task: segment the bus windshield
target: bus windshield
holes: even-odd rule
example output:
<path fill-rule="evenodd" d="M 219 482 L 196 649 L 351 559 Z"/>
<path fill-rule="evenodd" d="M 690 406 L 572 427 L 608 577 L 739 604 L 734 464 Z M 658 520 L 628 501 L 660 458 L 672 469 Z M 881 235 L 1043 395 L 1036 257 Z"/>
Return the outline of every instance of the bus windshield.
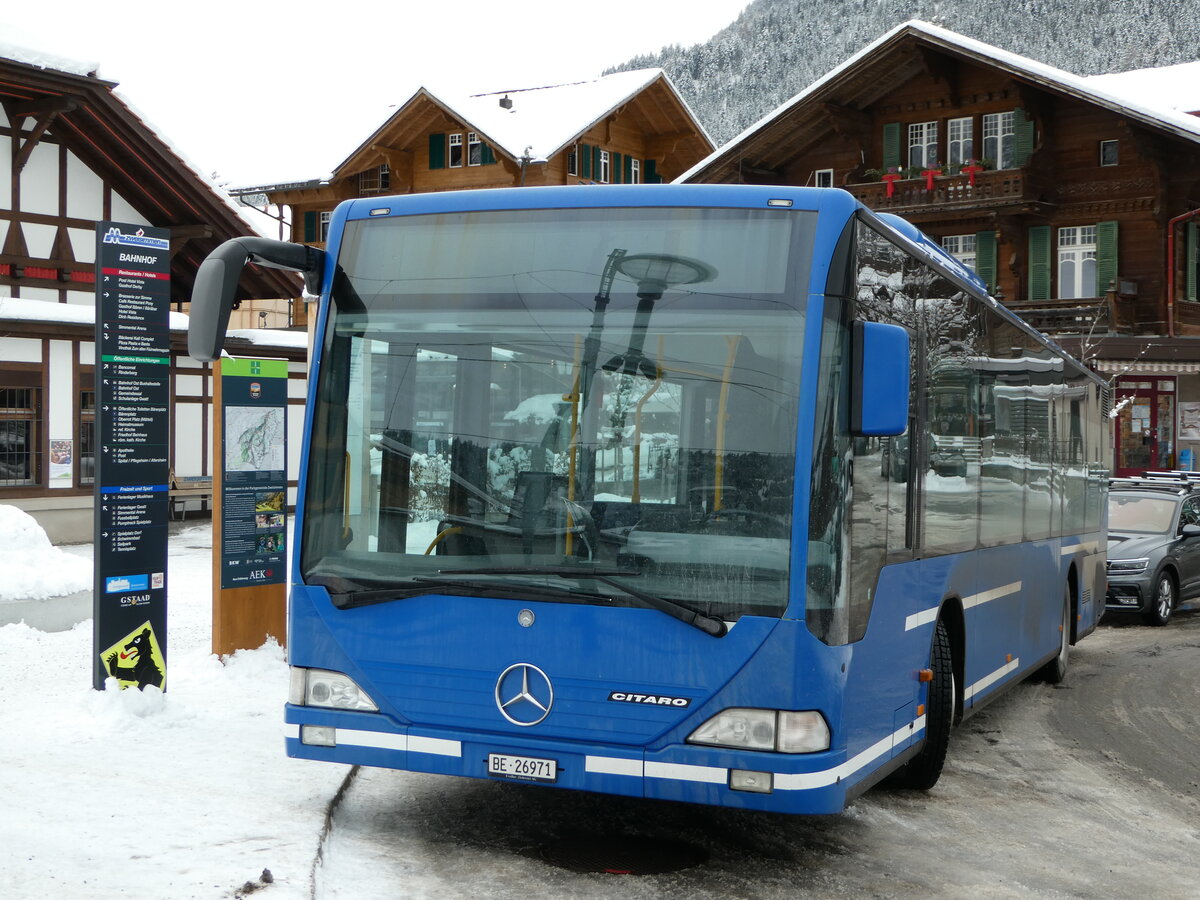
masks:
<path fill-rule="evenodd" d="M 321 349 L 303 515 L 302 571 L 306 582 L 328 586 L 336 605 L 398 601 L 416 594 L 492 596 L 640 607 L 659 599 L 725 622 L 747 614 L 781 616 L 787 604 L 805 300 L 816 215 L 794 211 L 692 208 L 585 208 L 451 213 L 376 218 L 346 223 Z"/>

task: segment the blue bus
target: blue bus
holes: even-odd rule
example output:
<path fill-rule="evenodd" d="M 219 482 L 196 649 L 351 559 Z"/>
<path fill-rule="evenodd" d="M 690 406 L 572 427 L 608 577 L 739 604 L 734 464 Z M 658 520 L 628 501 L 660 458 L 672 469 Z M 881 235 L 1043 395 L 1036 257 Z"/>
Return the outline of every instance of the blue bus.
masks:
<path fill-rule="evenodd" d="M 925 790 L 939 779 L 953 726 L 1031 674 L 1061 681 L 1071 645 L 1093 630 L 1103 609 L 1105 491 L 1111 467 L 1105 384 L 990 298 L 979 279 L 906 222 L 873 213 L 841 190 L 782 187 L 657 185 L 506 189 L 347 200 L 333 212 L 326 249 L 241 237 L 218 248 L 197 273 L 188 348 L 195 359 L 218 359 L 239 274 L 245 262 L 297 270 L 320 298 L 310 375 L 289 602 L 288 756 L 670 800 L 795 813 L 834 813 L 878 781 Z"/>

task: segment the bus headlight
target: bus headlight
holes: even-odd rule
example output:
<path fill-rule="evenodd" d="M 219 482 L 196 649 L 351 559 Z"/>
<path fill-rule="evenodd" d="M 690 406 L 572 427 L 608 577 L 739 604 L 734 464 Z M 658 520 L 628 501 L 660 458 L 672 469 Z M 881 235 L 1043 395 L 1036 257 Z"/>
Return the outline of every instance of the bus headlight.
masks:
<path fill-rule="evenodd" d="M 807 753 L 827 750 L 830 745 L 830 731 L 821 713 L 814 711 L 784 711 L 738 708 L 730 708 L 719 713 L 704 723 L 689 736 L 688 742 L 706 745 L 784 753 Z"/>
<path fill-rule="evenodd" d="M 295 705 L 376 712 L 379 708 L 364 691 L 347 675 L 332 671 L 292 667 L 291 672 L 291 681 L 288 700 Z"/>

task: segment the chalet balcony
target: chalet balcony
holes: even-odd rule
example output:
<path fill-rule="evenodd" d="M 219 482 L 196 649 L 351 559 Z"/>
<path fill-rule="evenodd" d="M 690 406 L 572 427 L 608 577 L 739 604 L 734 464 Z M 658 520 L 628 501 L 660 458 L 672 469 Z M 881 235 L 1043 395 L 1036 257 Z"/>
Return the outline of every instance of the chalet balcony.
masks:
<path fill-rule="evenodd" d="M 1028 169 L 1003 169 L 976 172 L 973 186 L 969 175 L 963 174 L 933 176 L 931 191 L 925 175 L 892 181 L 892 195 L 888 196 L 889 183 L 881 181 L 845 185 L 845 189 L 869 208 L 903 215 L 936 209 L 940 211 L 990 209 L 1019 207 L 1031 210 L 1036 207 L 1045 208 L 1044 193 Z"/>
<path fill-rule="evenodd" d="M 1096 337 L 1111 335 L 1146 333 L 1162 333 L 1165 323 L 1141 319 L 1136 314 L 1137 295 L 1119 292 L 1115 287 L 1103 297 L 1022 301 L 1000 300 L 1004 305 L 1035 329 L 1051 337 L 1083 336 Z"/>

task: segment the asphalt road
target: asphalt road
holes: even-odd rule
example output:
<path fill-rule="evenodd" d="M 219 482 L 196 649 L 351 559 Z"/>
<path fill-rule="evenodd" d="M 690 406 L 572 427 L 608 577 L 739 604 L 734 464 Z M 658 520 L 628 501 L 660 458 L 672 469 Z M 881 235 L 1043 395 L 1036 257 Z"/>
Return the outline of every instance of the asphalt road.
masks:
<path fill-rule="evenodd" d="M 367 769 L 360 770 L 335 814 L 316 885 L 318 897 L 356 897 L 394 885 L 394 897 L 573 898 L 1017 897 L 1198 898 L 1200 886 L 1200 611 L 1183 611 L 1165 629 L 1108 621 L 1074 650 L 1066 683 L 1057 687 L 1028 681 L 955 730 L 943 779 L 928 794 L 872 791 L 839 816 L 795 818 Z M 685 868 L 649 875 L 578 873 L 562 866 L 560 857 L 579 860 L 589 849 L 619 862 L 623 855 L 645 853 Z"/>

